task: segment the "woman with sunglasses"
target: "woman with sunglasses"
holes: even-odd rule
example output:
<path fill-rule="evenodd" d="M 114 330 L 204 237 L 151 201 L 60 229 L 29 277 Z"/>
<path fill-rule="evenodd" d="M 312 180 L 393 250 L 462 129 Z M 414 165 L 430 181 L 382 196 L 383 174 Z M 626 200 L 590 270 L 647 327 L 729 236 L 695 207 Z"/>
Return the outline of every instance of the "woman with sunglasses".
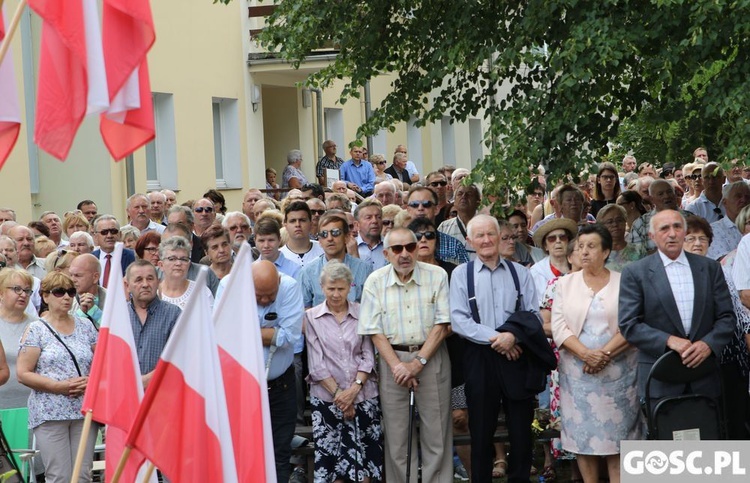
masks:
<path fill-rule="evenodd" d="M 196 282 L 187 278 L 188 272 L 191 265 L 190 256 L 192 247 L 189 241 L 181 236 L 175 236 L 161 242 L 159 249 L 160 260 L 158 266 L 163 274 L 158 291 L 161 300 L 174 304 L 184 309 L 191 293 L 195 290 L 200 290 L 204 292 L 204 296 L 208 298 L 210 306 L 213 307 L 214 298 L 209 288 L 205 285 L 197 286 Z"/>
<path fill-rule="evenodd" d="M 373 168 L 375 175 L 375 184 L 392 179 L 393 179 L 392 175 L 385 172 L 387 162 L 385 158 L 382 154 L 373 154 L 370 158 L 370 162 Z"/>
<path fill-rule="evenodd" d="M 576 222 L 567 218 L 557 218 L 545 223 L 536 230 L 533 236 L 534 243 L 545 251 L 548 256 L 532 266 L 530 272 L 534 281 L 538 299 L 537 303 L 541 305 L 543 295 L 550 280 L 568 273 L 569 265 L 567 258 L 567 243 L 576 236 L 578 229 Z"/>
<path fill-rule="evenodd" d="M 70 312 L 76 293 L 73 282 L 67 275 L 59 272 L 51 272 L 43 280 L 41 286 L 43 299 L 50 309 L 44 318 L 30 324 L 22 339 L 17 362 L 17 374 L 19 382 L 32 390 L 28 400 L 29 416 L 29 427 L 33 430 L 44 464 L 46 481 L 52 483 L 69 482 L 73 467 L 74 457 L 83 429 L 82 400 L 87 384 L 98 333 L 91 323 L 72 316 Z M 81 472 L 77 477 L 78 482 L 90 482 L 93 453 L 98 425 L 93 423 L 89 431 Z"/>

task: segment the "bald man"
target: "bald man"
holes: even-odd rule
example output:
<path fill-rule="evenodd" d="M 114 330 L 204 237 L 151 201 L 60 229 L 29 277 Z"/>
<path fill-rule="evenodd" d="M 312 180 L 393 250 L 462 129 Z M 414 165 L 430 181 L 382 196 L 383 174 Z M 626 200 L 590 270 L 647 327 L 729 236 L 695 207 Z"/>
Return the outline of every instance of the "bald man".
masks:
<path fill-rule="evenodd" d="M 294 360 L 294 346 L 301 337 L 302 316 L 304 312 L 302 293 L 298 284 L 293 278 L 279 273 L 275 265 L 267 260 L 253 262 L 253 278 L 266 367 L 268 372 L 268 393 L 271 417 L 277 478 L 279 483 L 288 482 L 291 472 L 290 462 L 291 452 L 291 444 L 296 422 L 296 396 Z M 228 278 L 226 276 L 220 284 L 217 296 L 217 303 L 221 298 Z"/>
<path fill-rule="evenodd" d="M 69 270 L 70 276 L 73 281 L 77 293 L 74 304 L 71 309 L 71 313 L 82 319 L 85 318 L 91 321 L 98 328 L 100 324 L 106 295 L 106 290 L 99 285 L 100 269 L 100 264 L 98 258 L 90 254 L 81 254 L 72 260 Z"/>

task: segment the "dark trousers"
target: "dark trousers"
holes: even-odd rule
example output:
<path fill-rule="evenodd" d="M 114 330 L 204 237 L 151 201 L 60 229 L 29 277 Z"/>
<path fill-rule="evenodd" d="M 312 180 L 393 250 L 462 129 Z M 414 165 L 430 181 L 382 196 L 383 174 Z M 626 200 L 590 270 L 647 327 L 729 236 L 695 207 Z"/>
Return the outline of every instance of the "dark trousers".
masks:
<path fill-rule="evenodd" d="M 723 380 L 724 396 L 725 419 L 727 424 L 727 439 L 732 440 L 747 440 L 750 436 L 747 428 L 750 405 L 750 398 L 748 395 L 748 378 L 742 375 L 737 363 L 721 364 L 721 376 Z"/>
<path fill-rule="evenodd" d="M 275 379 L 268 382 L 269 403 L 277 478 L 278 483 L 287 483 L 291 474 L 290 459 L 292 451 L 291 444 L 296 424 L 296 394 L 294 365 L 292 364 L 284 374 Z"/>
<path fill-rule="evenodd" d="M 508 459 L 508 483 L 529 483 L 532 460 L 532 437 L 531 430 L 535 401 L 533 396 L 520 400 L 511 400 L 505 390 L 506 384 L 513 384 L 518 382 L 504 380 L 499 363 L 499 355 L 488 346 L 468 343 L 466 349 L 464 358 L 465 390 L 468 407 L 469 426 L 471 444 L 472 483 L 490 483 L 494 456 L 493 437 L 497 427 L 497 420 L 501 404 L 504 410 L 506 424 L 509 434 L 510 451 Z"/>

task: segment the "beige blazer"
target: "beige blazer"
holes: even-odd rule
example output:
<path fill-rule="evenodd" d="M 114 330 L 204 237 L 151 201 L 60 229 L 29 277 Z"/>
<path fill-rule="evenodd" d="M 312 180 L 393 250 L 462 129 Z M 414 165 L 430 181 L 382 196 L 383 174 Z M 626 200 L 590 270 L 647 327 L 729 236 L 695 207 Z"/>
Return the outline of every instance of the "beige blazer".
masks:
<path fill-rule="evenodd" d="M 594 297 L 594 292 L 584 283 L 583 272 L 579 271 L 562 277 L 557 280 L 552 308 L 551 327 L 554 340 L 557 346 L 561 347 L 564 341 L 571 336 L 579 336 L 589 309 Z M 619 332 L 618 321 L 618 305 L 620 281 L 620 272 L 610 271 L 610 281 L 598 294 L 603 300 L 607 315 L 606 321 L 613 334 Z"/>

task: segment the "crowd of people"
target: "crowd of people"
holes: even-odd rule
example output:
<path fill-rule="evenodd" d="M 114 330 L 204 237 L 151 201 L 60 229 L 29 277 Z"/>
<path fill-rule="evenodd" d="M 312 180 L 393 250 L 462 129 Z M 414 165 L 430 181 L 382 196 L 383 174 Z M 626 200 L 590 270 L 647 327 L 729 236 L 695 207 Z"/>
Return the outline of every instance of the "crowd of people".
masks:
<path fill-rule="evenodd" d="M 750 313 L 750 237 L 750 171 L 735 161 L 726 171 L 700 147 L 686 166 L 640 164 L 628 155 L 619 167 L 604 161 L 580 182 L 548 179 L 542 174 L 530 178 L 521 203 L 493 211 L 494 198 L 483 204 L 481 186 L 469 182 L 470 170 L 448 166 L 422 176 L 399 144 L 388 167 L 385 156 L 354 146 L 347 161 L 337 156 L 336 142 L 326 141 L 311 184 L 304 175 L 300 150 L 290 151 L 279 187 L 275 170 L 266 170 L 266 189 L 249 189 L 237 211 L 229 211 L 223 195 L 214 189 L 181 204 L 170 190 L 131 195 L 126 202 L 127 221 L 99 212 L 95 200 L 84 200 L 63 215 L 49 211 L 25 225 L 10 207 L 0 211 L 0 408 L 27 407 L 48 482 L 68 481 L 83 419 L 80 411 L 107 291 L 121 288 L 108 286 L 116 243 L 124 243 L 121 265 L 144 387 L 190 294 L 219 300 L 236 255 L 246 242 L 253 246 L 253 278 L 266 363 L 277 481 L 306 481 L 305 462 L 292 456 L 296 428 L 311 419 L 315 450 L 315 482 L 406 481 L 407 466 L 425 482 L 452 482 L 456 477 L 484 483 L 506 475 L 509 482 L 527 482 L 533 473 L 554 481 L 561 461 L 570 460 L 573 481 L 598 482 L 601 475 L 619 482 L 620 441 L 644 437 L 645 378 L 651 365 L 669 349 L 679 353 L 685 365 L 716 364 L 716 372 L 691 387 L 717 399 L 723 384 L 730 439 L 747 439 Z M 543 466 L 534 468 L 532 426 L 537 408 L 549 409 L 551 427 L 560 428 L 560 438 L 537 446 L 544 454 Z M 683 393 L 684 385 L 661 383 L 653 397 Z M 510 449 L 494 440 L 501 409 Z M 93 438 L 78 481 L 90 481 Z M 195 283 L 201 265 L 209 266 L 205 287 Z M 454 435 L 469 434 L 471 444 L 454 447 Z"/>

